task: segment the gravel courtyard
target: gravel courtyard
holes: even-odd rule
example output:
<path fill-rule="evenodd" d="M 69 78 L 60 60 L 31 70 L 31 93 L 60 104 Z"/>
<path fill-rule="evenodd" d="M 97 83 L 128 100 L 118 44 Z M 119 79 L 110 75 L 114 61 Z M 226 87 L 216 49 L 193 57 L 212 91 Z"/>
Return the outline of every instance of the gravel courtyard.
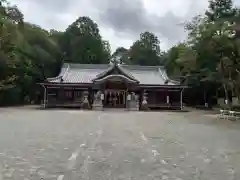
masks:
<path fill-rule="evenodd" d="M 0 109 L 0 180 L 88 180 L 184 180 L 240 180 L 240 122 L 233 122 L 221 120 L 217 120 L 211 115 L 207 115 L 201 111 L 197 111 L 185 113 L 163 112 L 120 112 L 106 111 L 102 112 L 69 110 L 41 110 L 21 108 L 10 108 L 6 109 Z"/>

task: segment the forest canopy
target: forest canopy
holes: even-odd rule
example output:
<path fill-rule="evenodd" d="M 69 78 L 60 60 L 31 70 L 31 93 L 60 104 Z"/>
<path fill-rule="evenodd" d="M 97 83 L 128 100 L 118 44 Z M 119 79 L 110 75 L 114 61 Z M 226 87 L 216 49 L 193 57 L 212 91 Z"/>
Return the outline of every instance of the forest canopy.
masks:
<path fill-rule="evenodd" d="M 223 89 L 226 99 L 228 99 L 230 91 L 237 96 L 240 97 L 240 9 L 234 6 L 232 0 L 210 0 L 208 8 L 204 15 L 197 16 L 185 24 L 185 29 L 188 33 L 188 37 L 185 41 L 175 45 L 166 51 L 161 50 L 161 44 L 159 39 L 154 33 L 146 31 L 141 33 L 138 40 L 134 42 L 130 48 L 118 47 L 115 52 L 111 52 L 110 43 L 102 38 L 99 29 L 98 24 L 88 17 L 80 17 L 70 24 L 64 31 L 50 30 L 46 30 L 37 25 L 24 21 L 24 16 L 18 8 L 5 0 L 0 0 L 0 44 L 0 105 L 8 105 L 23 104 L 31 101 L 35 101 L 39 95 L 39 88 L 37 83 L 41 82 L 48 77 L 52 77 L 57 75 L 63 62 L 89 64 L 97 64 L 116 63 L 146 65 L 162 65 L 166 67 L 169 74 L 172 78 L 180 80 L 183 83 L 196 87 L 202 86 L 207 87 L 213 84 L 216 89 Z"/>

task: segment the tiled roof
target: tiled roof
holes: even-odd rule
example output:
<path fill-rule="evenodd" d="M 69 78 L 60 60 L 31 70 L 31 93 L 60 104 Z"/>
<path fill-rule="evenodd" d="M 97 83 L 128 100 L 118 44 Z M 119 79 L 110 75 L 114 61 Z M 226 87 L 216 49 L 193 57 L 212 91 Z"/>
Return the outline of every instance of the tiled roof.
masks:
<path fill-rule="evenodd" d="M 168 79 L 167 77 L 163 77 L 162 72 L 162 71 L 166 71 L 160 66 L 141 66 L 133 65 L 128 66 L 126 65 L 122 65 L 122 67 L 128 70 L 136 79 L 140 81 L 140 84 L 151 85 L 164 85 L 166 80 Z M 169 83 L 168 85 L 170 85 Z"/>
<path fill-rule="evenodd" d="M 62 81 L 64 83 L 92 83 L 94 79 L 95 79 L 100 75 L 98 74 L 103 74 L 113 66 L 114 65 L 106 64 L 64 64 L 58 77 L 52 78 L 48 78 L 47 80 L 48 82 L 59 83 Z M 127 65 L 119 65 L 120 68 L 131 77 L 139 81 L 139 84 L 150 85 L 178 85 L 179 83 L 175 81 L 173 81 L 169 79 L 165 70 L 164 67 L 160 66 L 149 66 Z M 165 83 L 168 82 L 167 84 Z"/>
<path fill-rule="evenodd" d="M 66 83 L 92 83 L 92 80 L 100 73 L 104 71 L 110 67 L 110 65 L 103 65 L 85 64 L 64 64 L 58 77 L 52 78 L 46 79 L 50 82 L 57 83 L 61 82 L 61 78 L 58 78 L 61 77 L 62 77 L 63 82 Z"/>

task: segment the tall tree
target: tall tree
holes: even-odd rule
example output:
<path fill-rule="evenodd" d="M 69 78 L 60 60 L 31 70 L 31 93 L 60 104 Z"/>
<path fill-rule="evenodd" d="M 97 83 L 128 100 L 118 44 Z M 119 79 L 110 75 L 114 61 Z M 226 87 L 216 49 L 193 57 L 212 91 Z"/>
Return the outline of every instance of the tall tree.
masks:
<path fill-rule="evenodd" d="M 101 35 L 100 36 L 98 25 L 94 22 L 88 17 L 80 17 L 68 27 L 64 33 L 60 42 L 60 44 L 62 51 L 66 53 L 66 61 L 69 62 L 92 64 L 95 64 L 108 63 L 110 58 L 110 50 L 107 45 L 106 41 L 103 41 Z"/>
<path fill-rule="evenodd" d="M 236 11 L 231 0 L 209 0 L 209 7 L 206 12 L 204 17 L 197 17 L 189 24 L 186 27 L 189 33 L 189 43 L 193 50 L 197 53 L 196 62 L 196 66 L 198 70 L 197 74 L 194 74 L 194 76 L 198 76 L 198 80 L 202 81 L 205 84 L 209 84 L 209 82 L 221 84 L 225 92 L 226 99 L 229 99 L 229 92 L 233 87 L 234 82 L 233 80 L 236 73 L 234 73 L 237 63 L 235 63 L 238 56 L 235 49 L 235 44 L 233 36 L 235 33 L 234 24 L 235 26 L 234 20 L 236 15 Z"/>
<path fill-rule="evenodd" d="M 133 64 L 146 65 L 159 65 L 161 61 L 160 57 L 161 53 L 160 48 L 160 40 L 159 42 L 157 35 L 156 37 L 153 33 L 147 32 L 145 32 L 140 35 L 140 39 L 133 43 L 134 44 L 130 47 L 129 54 L 130 59 Z"/>
<path fill-rule="evenodd" d="M 59 53 L 57 44 L 49 37 L 49 32 L 28 23 L 24 23 L 23 16 L 16 6 L 10 6 L 8 2 L 1 1 L 1 9 L 0 13 L 1 17 L 0 24 L 1 22 L 0 31 L 0 79 L 0 104 L 10 104 L 23 103 L 27 99 L 35 99 L 37 88 L 36 83 L 43 80 L 47 77 L 55 75 L 53 72 L 56 67 L 57 58 Z"/>
<path fill-rule="evenodd" d="M 14 86 L 14 82 L 17 78 L 15 74 L 11 71 L 8 70 L 10 69 L 14 69 L 16 60 L 17 60 L 15 50 L 16 52 L 16 46 L 17 40 L 19 36 L 18 31 L 23 21 L 23 17 L 19 10 L 18 10 L 16 6 L 9 6 L 7 1 L 1 1 L 0 6 L 0 35 L 1 39 L 0 44 L 0 54 L 1 68 L 2 70 L 0 80 L 0 90 L 4 89 L 8 89 Z"/>
<path fill-rule="evenodd" d="M 229 90 L 233 90 L 233 85 L 234 81 L 233 80 L 234 73 L 236 67 L 234 62 L 236 58 L 237 54 L 233 53 L 235 52 L 234 47 L 234 43 L 235 43 L 232 37 L 234 34 L 234 21 L 236 14 L 236 10 L 237 9 L 233 8 L 233 4 L 232 0 L 211 0 L 209 3 L 209 9 L 206 13 L 207 19 L 210 24 L 214 27 L 215 33 L 213 37 L 213 42 L 215 45 L 214 52 L 218 59 L 217 71 L 224 89 L 226 98 L 229 102 Z"/>
<path fill-rule="evenodd" d="M 196 63 L 197 53 L 190 47 L 185 43 L 179 43 L 179 44 L 175 46 L 168 50 L 167 54 L 164 56 L 167 56 L 167 59 L 164 64 L 168 72 L 173 78 L 182 79 L 182 78 L 187 76 L 191 76 L 191 74 L 195 72 L 196 68 Z"/>

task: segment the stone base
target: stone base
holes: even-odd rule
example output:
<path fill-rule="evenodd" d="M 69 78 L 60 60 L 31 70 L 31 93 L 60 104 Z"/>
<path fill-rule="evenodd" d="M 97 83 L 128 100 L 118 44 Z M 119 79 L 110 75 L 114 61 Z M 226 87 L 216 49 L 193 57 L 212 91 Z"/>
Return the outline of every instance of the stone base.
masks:
<path fill-rule="evenodd" d="M 130 108 L 127 110 L 132 111 L 139 111 L 139 108 L 135 107 L 136 108 Z"/>
<path fill-rule="evenodd" d="M 83 103 L 82 106 L 83 109 L 90 109 L 90 107 L 89 103 Z"/>
<path fill-rule="evenodd" d="M 128 108 L 129 111 L 139 111 L 139 104 L 136 102 L 130 102 Z"/>
<path fill-rule="evenodd" d="M 97 110 L 102 111 L 103 109 L 103 105 L 101 101 L 99 102 L 94 102 L 92 106 L 93 108 L 93 110 Z"/>
<path fill-rule="evenodd" d="M 141 106 L 141 110 L 142 110 L 146 111 L 150 109 L 148 108 L 147 104 Z"/>
<path fill-rule="evenodd" d="M 103 111 L 103 106 L 93 106 L 93 108 L 91 109 L 99 111 Z"/>

